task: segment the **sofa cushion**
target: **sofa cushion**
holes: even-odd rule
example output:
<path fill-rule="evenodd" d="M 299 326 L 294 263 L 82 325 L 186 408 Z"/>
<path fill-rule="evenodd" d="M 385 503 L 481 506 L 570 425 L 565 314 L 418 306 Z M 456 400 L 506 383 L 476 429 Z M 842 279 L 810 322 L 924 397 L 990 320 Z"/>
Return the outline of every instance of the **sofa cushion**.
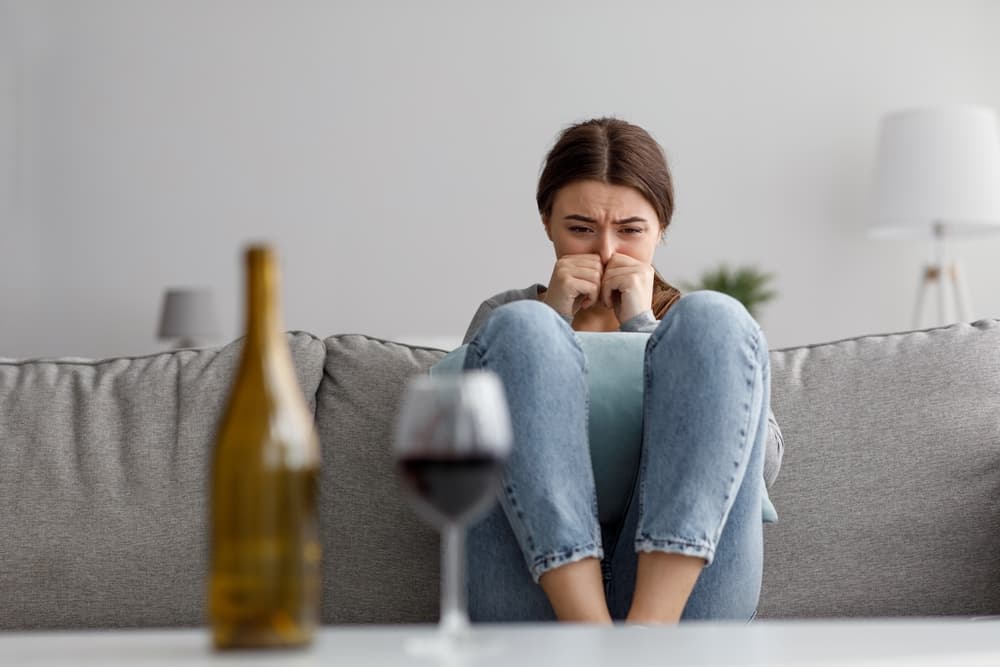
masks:
<path fill-rule="evenodd" d="M 795 617 L 978 614 L 1000 613 L 1000 321 L 992 320 L 906 333 L 861 337 L 831 343 L 772 351 L 772 407 L 783 430 L 786 447 L 782 471 L 772 490 L 772 499 L 782 510 L 782 522 L 765 528 L 765 573 L 759 617 Z"/>
<path fill-rule="evenodd" d="M 207 571 L 207 482 L 211 448 L 242 346 L 240 340 L 219 349 L 173 351 L 141 357 L 102 360 L 0 361 L 0 577 L 0 629 L 198 625 L 204 622 L 205 575 Z M 296 333 L 288 335 L 299 384 L 311 405 L 320 380 L 325 351 L 321 342 L 310 334 Z"/>
<path fill-rule="evenodd" d="M 322 477 L 320 486 L 324 584 L 322 619 L 325 623 L 392 622 L 434 622 L 438 614 L 438 538 L 434 530 L 419 519 L 401 492 L 390 454 L 395 418 L 407 377 L 424 372 L 445 353 L 441 350 L 413 347 L 358 335 L 337 335 L 326 339 L 327 356 L 324 376 L 317 394 L 317 428 L 323 450 Z"/>

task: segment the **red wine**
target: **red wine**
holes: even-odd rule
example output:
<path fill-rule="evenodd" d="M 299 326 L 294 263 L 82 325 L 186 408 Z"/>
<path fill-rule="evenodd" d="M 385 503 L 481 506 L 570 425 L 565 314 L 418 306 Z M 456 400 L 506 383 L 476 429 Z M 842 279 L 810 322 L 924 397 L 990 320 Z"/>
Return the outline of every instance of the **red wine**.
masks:
<path fill-rule="evenodd" d="M 432 523 L 439 524 L 451 521 L 463 523 L 473 519 L 492 505 L 501 478 L 503 467 L 502 461 L 492 457 L 446 458 L 418 457 L 402 459 L 398 465 L 407 491 L 417 500 L 418 510 L 424 512 Z"/>

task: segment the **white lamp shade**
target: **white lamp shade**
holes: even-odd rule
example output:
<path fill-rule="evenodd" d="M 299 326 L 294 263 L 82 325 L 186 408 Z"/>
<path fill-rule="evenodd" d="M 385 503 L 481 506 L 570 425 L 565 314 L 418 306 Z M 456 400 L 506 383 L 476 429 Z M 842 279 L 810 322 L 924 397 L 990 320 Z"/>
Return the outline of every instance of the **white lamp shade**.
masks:
<path fill-rule="evenodd" d="M 161 339 L 183 338 L 188 339 L 215 338 L 218 334 L 219 328 L 217 324 L 211 290 L 205 289 L 168 289 L 164 296 L 158 334 Z"/>
<path fill-rule="evenodd" d="M 884 117 L 881 124 L 873 197 L 873 214 L 870 230 L 872 237 L 931 237 L 937 224 L 948 236 L 971 235 L 1000 232 L 1000 137 L 994 112 L 989 108 L 973 106 L 949 106 L 897 112 Z"/>

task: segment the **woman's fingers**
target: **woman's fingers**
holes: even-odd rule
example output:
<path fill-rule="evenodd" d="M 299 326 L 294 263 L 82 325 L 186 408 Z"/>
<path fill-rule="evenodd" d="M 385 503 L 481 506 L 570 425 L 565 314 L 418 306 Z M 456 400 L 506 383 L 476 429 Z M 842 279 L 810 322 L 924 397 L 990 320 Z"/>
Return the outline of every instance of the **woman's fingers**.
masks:
<path fill-rule="evenodd" d="M 543 297 L 544 301 L 563 315 L 572 317 L 580 308 L 586 308 L 597 301 L 604 268 L 598 255 L 566 255 L 556 261 L 547 291 Z"/>
<path fill-rule="evenodd" d="M 614 309 L 618 322 L 624 322 L 651 307 L 654 272 L 651 265 L 645 264 L 633 258 L 624 255 L 616 254 L 609 261 L 603 276 L 601 298 L 605 306 Z"/>
<path fill-rule="evenodd" d="M 619 268 L 607 269 L 604 273 L 601 285 L 601 300 L 604 305 L 609 308 L 613 308 L 613 292 L 626 292 L 638 287 L 641 281 L 641 276 L 635 267 L 617 267 Z"/>
<path fill-rule="evenodd" d="M 562 278 L 565 281 L 576 279 L 583 280 L 599 285 L 601 282 L 603 273 L 600 268 L 595 268 L 587 266 L 567 266 L 562 269 L 563 273 Z"/>
<path fill-rule="evenodd" d="M 568 282 L 568 286 L 575 295 L 574 300 L 575 311 L 571 314 L 575 314 L 578 309 L 587 308 L 596 303 L 599 297 L 600 285 L 599 279 L 595 281 L 579 278 L 570 278 Z"/>

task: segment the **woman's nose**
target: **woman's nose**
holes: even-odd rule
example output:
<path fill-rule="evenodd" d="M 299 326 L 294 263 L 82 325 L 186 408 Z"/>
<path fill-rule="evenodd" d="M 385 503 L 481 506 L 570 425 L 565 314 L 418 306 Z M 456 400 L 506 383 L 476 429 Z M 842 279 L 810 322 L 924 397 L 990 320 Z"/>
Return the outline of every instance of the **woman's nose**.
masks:
<path fill-rule="evenodd" d="M 613 237 L 607 234 L 603 234 L 599 239 L 597 253 L 600 255 L 602 263 L 606 265 L 616 250 L 615 241 Z"/>

